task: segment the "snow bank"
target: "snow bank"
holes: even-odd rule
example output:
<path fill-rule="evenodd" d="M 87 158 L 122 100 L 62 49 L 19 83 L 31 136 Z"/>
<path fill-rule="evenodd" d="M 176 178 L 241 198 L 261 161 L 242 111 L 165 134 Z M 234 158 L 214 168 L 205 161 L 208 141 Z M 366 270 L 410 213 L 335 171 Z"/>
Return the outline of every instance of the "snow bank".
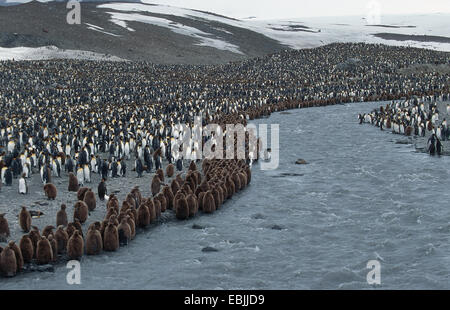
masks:
<path fill-rule="evenodd" d="M 26 47 L 4 48 L 0 47 L 0 60 L 37 60 L 60 59 L 76 59 L 91 60 L 114 61 L 125 61 L 125 60 L 115 56 L 107 55 L 93 52 L 89 51 L 75 50 L 68 50 L 60 49 L 54 46 L 46 46 L 44 47 L 34 48 Z"/>

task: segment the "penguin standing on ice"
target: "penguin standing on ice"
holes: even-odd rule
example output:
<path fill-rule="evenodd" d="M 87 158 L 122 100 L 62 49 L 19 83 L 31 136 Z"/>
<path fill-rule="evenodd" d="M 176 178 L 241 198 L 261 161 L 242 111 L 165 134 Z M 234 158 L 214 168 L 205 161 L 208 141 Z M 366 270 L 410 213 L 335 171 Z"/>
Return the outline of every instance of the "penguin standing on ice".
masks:
<path fill-rule="evenodd" d="M 126 166 L 125 159 L 122 159 L 122 161 L 120 161 L 120 174 L 122 177 L 126 177 L 126 168 L 127 168 Z"/>
<path fill-rule="evenodd" d="M 436 148 L 435 141 L 436 141 L 435 136 L 433 133 L 432 135 L 429 139 L 427 145 L 428 146 L 427 149 L 430 155 L 434 156 L 436 152 Z"/>
<path fill-rule="evenodd" d="M 118 163 L 114 161 L 111 164 L 111 177 L 114 178 L 118 177 L 118 172 L 119 174 L 118 167 Z"/>
<path fill-rule="evenodd" d="M 146 146 L 144 152 L 144 161 L 147 169 L 146 170 L 147 173 L 150 173 L 153 167 L 153 163 L 151 154 L 148 146 Z"/>
<path fill-rule="evenodd" d="M 104 201 L 103 200 L 105 199 L 105 195 L 107 194 L 107 189 L 106 185 L 105 180 L 103 177 L 102 179 L 98 186 L 98 193 L 100 200 Z"/>
<path fill-rule="evenodd" d="M 27 194 L 28 192 L 27 181 L 26 183 L 25 177 L 26 177 L 24 172 L 19 180 L 19 193 L 22 194 Z"/>
<path fill-rule="evenodd" d="M 49 177 L 49 169 L 47 169 L 47 167 L 45 164 L 41 166 L 40 171 L 41 180 L 43 184 L 44 184 L 48 183 Z"/>
<path fill-rule="evenodd" d="M 11 186 L 12 184 L 13 174 L 10 168 L 8 168 L 5 172 L 5 185 L 7 186 Z"/>
<path fill-rule="evenodd" d="M 69 156 L 67 156 L 66 163 L 66 170 L 68 173 L 73 172 L 74 172 L 74 163 L 71 157 Z"/>
<path fill-rule="evenodd" d="M 436 152 L 438 156 L 441 156 L 443 151 L 443 148 L 440 140 L 437 137 L 436 142 Z"/>
<path fill-rule="evenodd" d="M 177 171 L 182 171 L 183 169 L 183 162 L 182 157 L 176 160 L 176 165 Z"/>
<path fill-rule="evenodd" d="M 84 184 L 84 180 L 85 182 L 84 175 L 84 171 L 82 167 L 80 165 L 77 170 L 77 179 L 80 186 L 81 188 Z"/>
<path fill-rule="evenodd" d="M 106 161 L 102 161 L 101 164 L 101 175 L 104 180 L 106 180 L 108 175 L 108 165 Z"/>

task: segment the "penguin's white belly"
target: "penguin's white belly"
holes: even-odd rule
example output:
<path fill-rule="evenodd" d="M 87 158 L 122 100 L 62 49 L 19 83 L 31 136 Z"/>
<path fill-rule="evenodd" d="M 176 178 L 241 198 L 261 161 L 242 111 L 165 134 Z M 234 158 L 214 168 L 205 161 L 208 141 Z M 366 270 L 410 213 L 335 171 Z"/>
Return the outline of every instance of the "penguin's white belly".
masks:
<path fill-rule="evenodd" d="M 22 177 L 19 181 L 19 193 L 22 194 L 26 194 L 27 192 L 26 183 L 24 179 Z"/>

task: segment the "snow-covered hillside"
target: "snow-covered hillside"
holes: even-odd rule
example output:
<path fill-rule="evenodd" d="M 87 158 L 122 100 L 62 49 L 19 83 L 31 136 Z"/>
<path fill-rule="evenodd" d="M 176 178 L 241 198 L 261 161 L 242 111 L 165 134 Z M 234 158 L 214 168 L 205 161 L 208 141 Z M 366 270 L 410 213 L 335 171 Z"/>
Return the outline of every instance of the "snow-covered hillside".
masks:
<path fill-rule="evenodd" d="M 165 27 L 174 28 L 174 31 L 189 33 L 191 29 L 184 29 L 179 25 L 175 25 L 157 20 L 142 20 L 141 13 L 145 12 L 199 19 L 205 19 L 211 21 L 215 21 L 237 27 L 245 28 L 265 35 L 293 48 L 303 48 L 314 47 L 335 42 L 356 42 L 379 43 L 395 45 L 406 45 L 414 47 L 422 47 L 445 51 L 450 51 L 450 14 L 415 15 L 405 16 L 386 15 L 382 17 L 382 25 L 369 25 L 364 17 L 353 16 L 349 17 L 337 17 L 309 18 L 282 20 L 261 20 L 255 19 L 239 20 L 194 10 L 170 6 L 158 5 L 151 5 L 139 3 L 108 3 L 97 6 L 103 9 L 109 9 L 112 20 L 119 22 L 134 20 L 152 23 Z M 410 40 L 386 40 L 374 35 L 378 33 L 401 34 L 411 36 Z M 433 42 L 431 37 L 428 42 L 422 42 L 413 36 L 442 36 L 447 38 L 446 42 Z"/>

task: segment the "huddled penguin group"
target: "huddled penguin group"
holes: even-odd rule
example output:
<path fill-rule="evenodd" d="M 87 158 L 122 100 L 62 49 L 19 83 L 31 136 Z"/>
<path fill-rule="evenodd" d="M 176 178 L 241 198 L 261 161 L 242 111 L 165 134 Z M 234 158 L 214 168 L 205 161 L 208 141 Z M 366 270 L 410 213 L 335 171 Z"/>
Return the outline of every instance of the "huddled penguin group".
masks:
<path fill-rule="evenodd" d="M 450 136 L 450 129 L 445 118 L 442 117 L 436 102 L 433 97 L 424 96 L 420 99 L 416 97 L 407 100 L 395 101 L 372 111 L 371 113 L 361 114 L 358 116 L 360 124 L 365 123 L 369 123 L 380 128 L 382 130 L 389 130 L 393 133 L 408 136 L 413 136 L 424 137 L 429 136 L 427 143 L 426 151 L 431 155 L 441 155 L 443 151 L 442 141 L 448 140 Z M 446 105 L 446 111 L 450 112 L 450 105 Z"/>
<path fill-rule="evenodd" d="M 24 233 L 18 246 L 11 240 L 5 248 L 0 248 L 3 256 L 0 255 L 0 270 L 4 276 L 11 277 L 31 263 L 43 265 L 66 259 L 80 259 L 85 255 L 97 255 L 103 252 L 117 251 L 121 247 L 129 244 L 137 234 L 150 225 L 158 222 L 161 214 L 170 210 L 178 220 L 186 220 L 196 216 L 198 212 L 213 213 L 236 193 L 243 190 L 251 181 L 249 137 L 249 132 L 246 132 L 245 141 L 246 160 L 242 159 L 238 160 L 236 153 L 234 159 L 205 159 L 201 161 L 191 160 L 185 174 L 182 170 L 175 174 L 176 167 L 171 163 L 167 163 L 164 170 L 162 160 L 157 169 L 149 187 L 150 197 L 144 197 L 138 187 L 133 187 L 121 203 L 115 194 L 107 195 L 106 180 L 102 178 L 98 186 L 98 197 L 107 201 L 104 220 L 91 223 L 85 233 L 82 226 L 87 222 L 90 213 L 96 209 L 96 196 L 90 187 L 80 186 L 77 176 L 69 172 L 69 191 L 76 192 L 76 201 L 73 206 L 73 214 L 67 214 L 67 206 L 63 203 L 56 215 L 56 226 L 48 225 L 41 230 L 32 224 L 32 216 L 24 205 L 19 213 L 19 225 Z M 225 130 L 226 123 L 247 123 L 239 115 L 222 115 L 218 122 Z M 4 214 L 0 214 L 0 234 L 6 238 L 10 237 L 9 226 Z M 51 183 L 46 183 L 43 187 L 48 198 L 53 200 L 56 196 L 56 186 Z M 227 142 L 224 137 L 224 155 L 226 154 Z M 236 139 L 231 147 L 236 148 L 238 143 Z M 196 165 L 201 162 L 201 168 Z M 14 257 L 9 254 L 14 252 Z"/>

